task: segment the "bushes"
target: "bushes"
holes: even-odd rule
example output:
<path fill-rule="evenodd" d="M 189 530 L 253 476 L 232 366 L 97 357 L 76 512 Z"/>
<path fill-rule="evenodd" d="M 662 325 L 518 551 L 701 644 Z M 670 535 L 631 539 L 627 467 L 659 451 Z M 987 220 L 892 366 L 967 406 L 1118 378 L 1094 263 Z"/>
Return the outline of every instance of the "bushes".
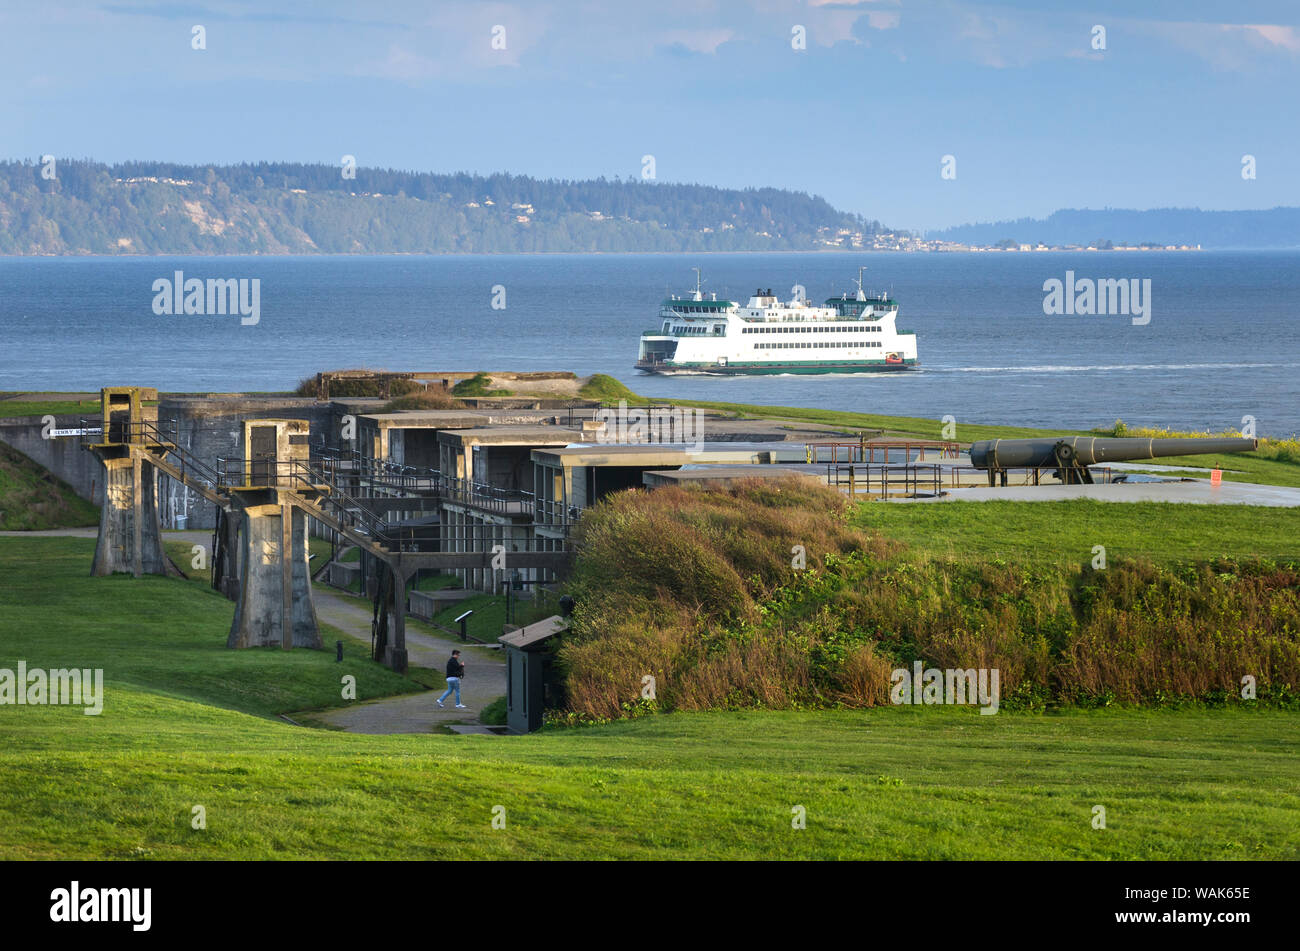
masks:
<path fill-rule="evenodd" d="M 378 398 L 385 394 L 385 382 L 379 375 L 353 378 L 332 378 L 329 383 L 329 394 L 331 398 Z M 387 394 L 391 397 L 399 397 L 418 392 L 424 389 L 423 385 L 411 379 L 399 378 L 387 380 Z M 316 397 L 318 389 L 317 379 L 315 375 L 301 379 L 294 390 L 297 396 Z"/>
<path fill-rule="evenodd" d="M 1266 562 L 1222 562 L 1161 568 L 1138 562 L 1085 575 L 1077 596 L 1079 623 L 1073 638 L 1060 655 L 1056 668 L 1056 690 L 1063 699 L 1084 702 L 1101 695 L 1128 702 L 1159 700 L 1170 697 L 1204 697 L 1220 692 L 1239 696 L 1244 676 L 1253 676 L 1260 687 L 1300 684 L 1300 566 L 1276 566 Z"/>
<path fill-rule="evenodd" d="M 1170 698 L 1238 698 L 1243 675 L 1255 676 L 1262 697 L 1284 697 L 1300 683 L 1300 566 L 1227 562 L 1160 567 L 1115 559 L 1104 571 L 1058 564 L 1026 565 L 970 558 L 910 560 L 899 545 L 848 527 L 844 497 L 814 486 L 752 482 L 732 490 L 665 489 L 619 493 L 585 513 L 578 529 L 578 555 L 571 584 L 577 603 L 572 632 L 560 648 L 572 711 L 589 718 L 618 717 L 639 696 L 644 675 L 655 677 L 658 710 L 887 704 L 890 671 L 918 660 L 939 668 L 997 668 L 1006 706 L 1049 703 L 1162 702 Z M 802 544 L 807 560 L 803 571 L 792 567 L 791 548 Z"/>
<path fill-rule="evenodd" d="M 481 372 L 458 382 L 451 388 L 451 395 L 459 397 L 465 396 L 474 397 L 511 396 L 512 392 L 507 389 L 491 389 L 491 378 L 485 373 Z"/>
<path fill-rule="evenodd" d="M 402 396 L 389 402 L 382 408 L 381 412 L 394 412 L 404 410 L 435 410 L 464 408 L 465 404 L 453 396 L 449 390 L 440 385 L 435 386 L 431 385 L 409 395 Z"/>

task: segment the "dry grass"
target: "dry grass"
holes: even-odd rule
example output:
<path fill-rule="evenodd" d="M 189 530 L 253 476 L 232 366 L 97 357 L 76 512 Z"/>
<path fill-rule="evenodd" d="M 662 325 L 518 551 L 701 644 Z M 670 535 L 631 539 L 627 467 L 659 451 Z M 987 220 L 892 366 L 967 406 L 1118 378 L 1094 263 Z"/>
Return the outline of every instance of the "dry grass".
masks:
<path fill-rule="evenodd" d="M 560 648 L 571 711 L 592 718 L 618 717 L 636 708 L 646 674 L 655 678 L 657 708 L 689 710 L 810 705 L 871 706 L 887 702 L 891 669 L 920 660 L 934 667 L 999 669 L 1002 697 L 1025 703 L 1161 702 L 1173 698 L 1218 701 L 1239 695 L 1242 676 L 1254 676 L 1262 698 L 1290 703 L 1300 682 L 1300 565 L 1279 566 L 1263 561 L 1156 565 L 1116 558 L 1104 572 L 1066 563 L 1009 563 L 977 557 L 918 557 L 901 546 L 848 524 L 844 497 L 816 486 L 751 483 L 727 491 L 674 488 L 619 493 L 584 514 L 578 535 L 579 552 L 570 586 L 578 603 L 573 631 Z M 806 550 L 806 568 L 792 566 L 794 546 Z"/>
<path fill-rule="evenodd" d="M 465 403 L 454 396 L 447 388 L 440 385 L 432 385 L 392 400 L 382 408 L 381 412 L 395 412 L 405 410 L 437 410 L 465 408 Z"/>

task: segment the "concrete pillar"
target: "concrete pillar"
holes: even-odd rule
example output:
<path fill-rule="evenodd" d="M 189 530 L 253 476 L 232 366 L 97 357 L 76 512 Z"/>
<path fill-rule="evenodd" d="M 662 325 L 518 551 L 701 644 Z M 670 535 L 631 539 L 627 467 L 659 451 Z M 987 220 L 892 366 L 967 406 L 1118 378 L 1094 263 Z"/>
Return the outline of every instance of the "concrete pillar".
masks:
<path fill-rule="evenodd" d="M 94 448 L 94 452 L 104 466 L 104 494 L 98 538 L 91 575 L 102 576 L 117 573 L 129 573 L 137 577 L 147 574 L 165 574 L 165 566 L 156 496 L 156 468 L 137 450 L 119 445 Z"/>
<path fill-rule="evenodd" d="M 227 644 L 231 648 L 271 646 L 321 648 L 321 641 L 312 596 L 309 566 L 306 514 L 288 501 L 291 493 L 263 489 L 233 494 L 241 521 L 240 556 L 240 582 L 235 614 Z"/>
<path fill-rule="evenodd" d="M 408 668 L 408 655 L 405 643 L 406 588 L 410 575 L 399 563 L 389 562 L 393 580 L 392 601 L 388 615 L 388 635 L 382 660 L 383 664 L 398 673 L 405 674 Z"/>
<path fill-rule="evenodd" d="M 217 509 L 217 524 L 214 530 L 214 570 L 219 569 L 213 587 L 232 602 L 238 600 L 241 574 L 240 566 L 242 551 L 239 534 L 240 525 L 243 520 L 241 514 L 235 510 Z"/>

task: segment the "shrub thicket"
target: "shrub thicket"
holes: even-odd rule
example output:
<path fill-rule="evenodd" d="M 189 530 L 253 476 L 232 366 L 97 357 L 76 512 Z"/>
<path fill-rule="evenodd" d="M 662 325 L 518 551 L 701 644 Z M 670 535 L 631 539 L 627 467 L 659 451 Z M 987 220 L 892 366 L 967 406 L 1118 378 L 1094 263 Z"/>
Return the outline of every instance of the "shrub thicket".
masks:
<path fill-rule="evenodd" d="M 573 630 L 559 650 L 570 710 L 584 717 L 620 717 L 638 700 L 644 675 L 655 677 L 658 710 L 889 703 L 890 671 L 918 660 L 936 668 L 997 668 L 1004 704 L 1217 701 L 1240 695 L 1242 676 L 1254 676 L 1261 699 L 1288 701 L 1300 681 L 1300 566 L 1256 561 L 1164 565 L 1115 560 L 1104 570 L 1054 564 L 1016 564 L 977 558 L 916 558 L 896 543 L 849 526 L 846 498 L 833 491 L 806 484 L 751 483 L 727 490 L 665 489 L 619 493 L 585 512 L 577 533 L 578 554 L 569 587 L 577 602 Z M 798 545 L 804 549 L 807 567 L 794 568 Z"/>

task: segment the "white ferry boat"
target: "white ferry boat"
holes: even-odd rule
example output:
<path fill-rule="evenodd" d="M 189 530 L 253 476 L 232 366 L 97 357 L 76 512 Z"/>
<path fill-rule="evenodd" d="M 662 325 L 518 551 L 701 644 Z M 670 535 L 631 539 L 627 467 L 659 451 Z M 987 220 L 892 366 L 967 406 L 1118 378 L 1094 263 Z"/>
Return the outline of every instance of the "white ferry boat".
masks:
<path fill-rule="evenodd" d="M 829 298 L 819 308 L 802 299 L 779 302 L 770 289 L 756 291 L 744 305 L 703 295 L 697 267 L 697 288 L 691 296 L 666 298 L 660 310 L 661 327 L 642 333 L 636 369 L 658 374 L 795 374 L 850 373 L 913 370 L 918 364 L 915 334 L 895 329 L 898 304 L 884 294 L 870 298 L 863 290 L 860 268 L 856 294 Z"/>

